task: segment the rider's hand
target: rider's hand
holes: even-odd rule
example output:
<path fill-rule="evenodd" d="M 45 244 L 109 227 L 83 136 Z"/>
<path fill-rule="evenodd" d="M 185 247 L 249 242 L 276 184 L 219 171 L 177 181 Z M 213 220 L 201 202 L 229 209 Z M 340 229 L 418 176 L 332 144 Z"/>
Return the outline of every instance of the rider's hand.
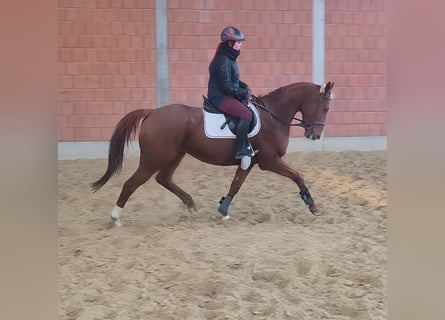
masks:
<path fill-rule="evenodd" d="M 247 89 L 247 93 L 245 99 L 245 100 L 249 100 L 251 98 L 252 94 L 252 89 L 251 91 L 250 87 L 245 88 Z"/>

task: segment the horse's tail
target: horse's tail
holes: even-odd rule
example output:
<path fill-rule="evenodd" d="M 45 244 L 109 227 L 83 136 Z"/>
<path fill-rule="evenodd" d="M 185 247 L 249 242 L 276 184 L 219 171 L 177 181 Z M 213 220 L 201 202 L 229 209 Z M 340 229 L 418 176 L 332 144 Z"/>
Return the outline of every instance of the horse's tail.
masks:
<path fill-rule="evenodd" d="M 90 185 L 94 193 L 101 188 L 112 176 L 120 172 L 122 167 L 125 145 L 129 144 L 134 136 L 138 127 L 141 122 L 151 111 L 150 109 L 140 109 L 132 111 L 124 116 L 117 124 L 109 143 L 108 160 L 108 166 L 104 175 L 99 179 Z"/>

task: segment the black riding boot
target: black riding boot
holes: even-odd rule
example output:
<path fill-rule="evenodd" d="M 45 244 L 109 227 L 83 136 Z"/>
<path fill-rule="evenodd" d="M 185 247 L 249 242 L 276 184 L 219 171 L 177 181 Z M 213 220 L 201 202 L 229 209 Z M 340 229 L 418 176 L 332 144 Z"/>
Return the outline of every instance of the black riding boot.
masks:
<path fill-rule="evenodd" d="M 240 119 L 240 120 L 237 127 L 235 143 L 235 159 L 240 159 L 244 156 L 251 156 L 252 152 L 248 147 L 246 143 L 247 139 L 248 130 L 249 130 L 250 123 L 248 119 Z"/>

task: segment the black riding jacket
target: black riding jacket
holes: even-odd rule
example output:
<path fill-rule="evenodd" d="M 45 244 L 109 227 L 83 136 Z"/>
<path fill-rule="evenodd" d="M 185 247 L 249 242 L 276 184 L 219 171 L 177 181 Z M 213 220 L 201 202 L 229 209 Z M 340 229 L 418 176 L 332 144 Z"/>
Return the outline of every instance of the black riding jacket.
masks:
<path fill-rule="evenodd" d="M 210 100 L 224 96 L 231 96 L 241 101 L 245 99 L 248 93 L 246 84 L 239 80 L 239 69 L 236 60 L 240 53 L 240 52 L 232 48 L 225 41 L 221 46 L 215 57 L 210 64 L 209 69 L 210 77 L 208 83 L 208 91 L 207 95 Z"/>

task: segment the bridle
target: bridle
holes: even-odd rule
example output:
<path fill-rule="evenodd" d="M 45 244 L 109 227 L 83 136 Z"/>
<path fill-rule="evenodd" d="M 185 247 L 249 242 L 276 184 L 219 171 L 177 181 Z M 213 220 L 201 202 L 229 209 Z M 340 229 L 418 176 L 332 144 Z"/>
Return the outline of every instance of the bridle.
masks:
<path fill-rule="evenodd" d="M 309 122 L 293 117 L 290 123 L 287 123 L 282 120 L 266 107 L 264 103 L 259 97 L 253 96 L 253 100 L 250 100 L 255 106 L 267 112 L 269 116 L 275 119 L 282 124 L 286 126 L 296 126 L 301 127 L 307 130 L 313 130 L 314 125 L 326 126 L 326 122 L 317 121 Z M 319 104 L 324 100 L 331 100 L 330 96 L 326 93 L 320 92 L 318 103 Z M 323 112 L 327 113 L 330 107 L 325 107 L 327 108 L 323 108 Z M 293 120 L 299 121 L 299 123 L 292 123 Z"/>

